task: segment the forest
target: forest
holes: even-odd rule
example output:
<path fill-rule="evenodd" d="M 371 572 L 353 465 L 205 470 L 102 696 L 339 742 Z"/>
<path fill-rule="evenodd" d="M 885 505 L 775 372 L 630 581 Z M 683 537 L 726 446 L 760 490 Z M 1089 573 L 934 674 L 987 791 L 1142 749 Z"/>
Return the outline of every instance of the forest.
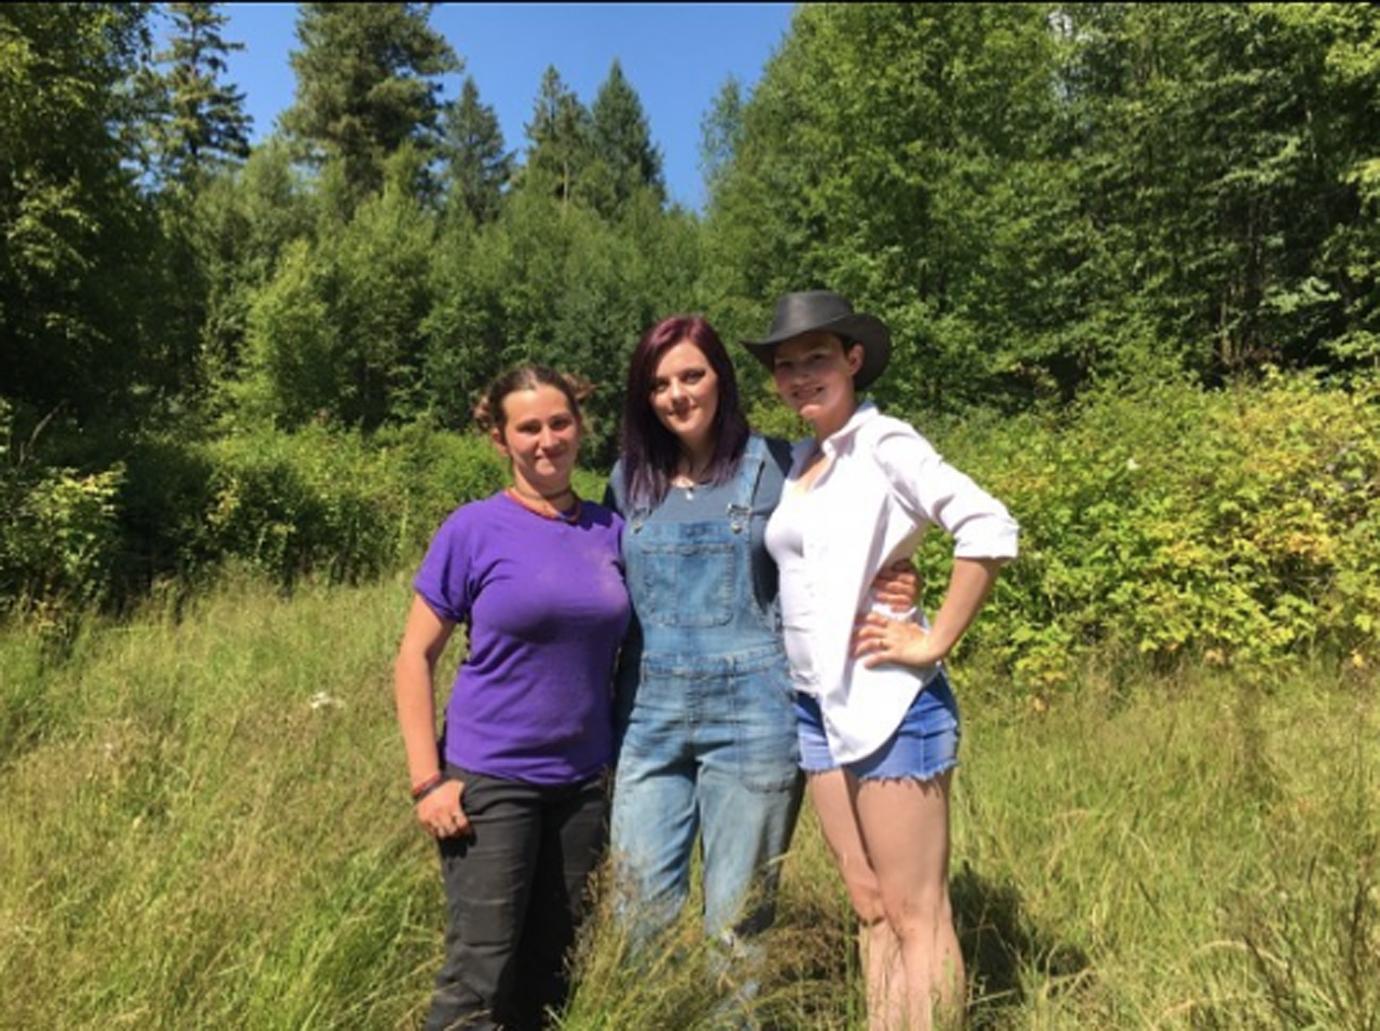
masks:
<path fill-rule="evenodd" d="M 1025 580 L 1008 584 L 1009 606 L 1029 642 L 995 626 L 1013 657 L 1121 636 L 1145 650 L 1268 651 L 1254 622 L 1283 620 L 1282 649 L 1321 636 L 1346 649 L 1375 644 L 1380 597 L 1365 580 L 1377 562 L 1373 383 L 1380 358 L 1380 63 L 1375 12 L 1355 5 L 803 5 L 752 93 L 727 80 L 700 124 L 708 206 L 702 215 L 667 203 L 652 126 L 616 60 L 588 106 L 549 67 L 536 89 L 521 162 L 470 78 L 447 100 L 437 79 L 464 70 L 463 57 L 429 25 L 428 4 L 300 5 L 294 103 L 263 142 L 250 148 L 242 94 L 225 78 L 225 17 L 214 4 L 15 5 L 0 15 L 4 73 L 0 114 L 0 380 L 1 606 L 57 623 L 87 604 L 121 607 L 160 583 L 190 584 L 234 558 L 288 583 L 310 571 L 349 581 L 409 562 L 439 516 L 502 473 L 468 431 L 477 391 L 504 366 L 536 359 L 596 382 L 585 461 L 596 477 L 615 457 L 624 362 L 642 329 L 670 311 L 705 311 L 728 341 L 761 331 L 780 292 L 827 285 L 890 323 L 898 353 L 876 399 L 919 424 L 1015 498 L 1029 532 Z M 1160 587 L 1207 610 L 1161 641 L 1126 623 L 1158 602 L 1125 585 L 1155 572 Z M 762 427 L 790 433 L 752 362 L 740 371 Z M 153 19 L 170 20 L 164 49 L 153 48 Z M 1237 552 L 1214 564 L 1193 552 L 1225 546 Z"/>
<path fill-rule="evenodd" d="M 77 1027 L 118 1019 L 184 1026 L 396 1026 L 415 1019 L 439 945 L 439 894 L 392 800 L 350 810 L 357 850 L 310 822 L 316 807 L 346 805 L 310 766 L 343 753 L 383 795 L 403 768 L 381 687 L 407 598 L 405 577 L 446 512 L 503 485 L 506 469 L 469 416 L 480 389 L 505 366 L 533 359 L 595 383 L 577 488 L 597 498 L 616 455 L 626 361 L 642 330 L 670 312 L 704 312 L 729 344 L 761 333 L 781 292 L 827 286 L 891 325 L 896 353 L 874 396 L 1006 503 L 1022 526 L 1021 550 L 958 658 L 990 710 L 975 724 L 991 745 L 964 774 L 989 793 L 960 803 L 955 888 L 976 1026 L 1372 1026 L 1380 1007 L 1380 762 L 1374 669 L 1380 660 L 1380 10 L 1369 4 L 802 4 L 753 88 L 727 79 L 699 123 L 706 206 L 697 212 L 668 201 L 655 129 L 617 60 L 588 103 L 551 67 L 536 83 L 524 140 L 505 139 L 455 43 L 434 30 L 430 4 L 298 4 L 292 105 L 258 143 L 225 59 L 235 48 L 221 3 L 8 4 L 0 6 L 0 664 L 0 859 L 0 982 L 46 986 L 39 996 L 0 988 L 0 1024 Z M 654 999 L 604 942 L 564 1027 L 714 1027 L 696 958 Z M 761 1001 L 777 1027 L 856 1027 L 856 970 L 823 962 L 804 937 Z M 783 941 L 816 925 L 846 943 L 846 904 L 819 907 L 807 857 L 788 872 Z M 799 436 L 755 361 L 737 367 L 757 428 Z M 45 868 L 54 844 L 111 855 L 106 873 Z M 946 541 L 932 538 L 917 559 L 931 603 L 947 578 Z M 124 954 L 81 907 L 95 907 L 143 947 Z M 249 852 L 216 853 L 220 824 L 239 827 Z M 1188 844 L 1154 859 L 1141 845 L 1157 832 Z M 294 857 L 310 846 L 324 865 L 301 884 Z M 200 786 L 224 776 L 237 787 L 202 807 Z M 208 871 L 227 887 L 201 898 Z"/>

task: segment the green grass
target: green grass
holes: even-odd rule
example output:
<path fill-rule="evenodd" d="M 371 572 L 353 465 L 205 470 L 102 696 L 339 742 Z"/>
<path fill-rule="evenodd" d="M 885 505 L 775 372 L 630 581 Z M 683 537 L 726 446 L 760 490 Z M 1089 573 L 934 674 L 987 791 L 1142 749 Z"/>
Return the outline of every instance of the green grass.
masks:
<path fill-rule="evenodd" d="M 409 597 L 405 577 L 362 588 L 301 587 L 290 599 L 251 580 L 228 583 L 181 611 L 155 605 L 123 624 L 92 622 L 56 657 L 21 628 L 0 635 L 0 1027 L 411 1027 L 421 1018 L 441 949 L 442 902 L 433 849 L 412 825 L 388 672 Z M 1372 672 L 1306 663 L 1269 682 L 1192 669 L 1167 679 L 1091 673 L 1039 712 L 969 668 L 957 676 L 967 723 L 955 801 L 953 889 L 970 976 L 970 1027 L 1380 1027 L 1380 707 Z M 862 1028 L 847 903 L 807 813 L 789 861 L 756 1016 L 778 1028 Z M 580 988 L 564 1021 L 566 1029 L 712 1028 L 726 1020 L 714 959 L 687 916 L 667 952 L 635 965 L 606 921 L 584 943 Z"/>

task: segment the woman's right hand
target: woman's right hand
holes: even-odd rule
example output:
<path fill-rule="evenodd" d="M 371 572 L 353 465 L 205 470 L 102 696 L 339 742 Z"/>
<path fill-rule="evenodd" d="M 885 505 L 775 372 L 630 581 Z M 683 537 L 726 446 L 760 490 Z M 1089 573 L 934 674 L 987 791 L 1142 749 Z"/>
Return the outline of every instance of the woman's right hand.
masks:
<path fill-rule="evenodd" d="M 426 831 L 436 838 L 464 836 L 470 834 L 470 824 L 461 804 L 464 787 L 463 781 L 449 779 L 424 796 L 414 807 L 418 820 Z"/>
<path fill-rule="evenodd" d="M 885 605 L 894 613 L 900 614 L 914 611 L 918 607 L 921 593 L 921 578 L 909 558 L 901 558 L 880 570 L 871 585 L 872 594 L 876 601 Z"/>

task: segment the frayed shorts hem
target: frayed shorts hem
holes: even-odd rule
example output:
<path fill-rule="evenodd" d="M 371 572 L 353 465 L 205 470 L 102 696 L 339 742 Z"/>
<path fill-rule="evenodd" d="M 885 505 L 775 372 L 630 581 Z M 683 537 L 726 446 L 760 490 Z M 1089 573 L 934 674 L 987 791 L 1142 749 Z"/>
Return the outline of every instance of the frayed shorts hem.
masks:
<path fill-rule="evenodd" d="M 801 766 L 801 770 L 808 778 L 842 769 L 854 775 L 857 780 L 881 783 L 912 781 L 921 784 L 928 784 L 958 768 L 959 762 L 956 760 L 931 771 L 914 773 L 888 774 L 861 772 L 854 768 L 859 764 L 854 763 L 815 768 Z"/>
<path fill-rule="evenodd" d="M 860 780 L 913 780 L 923 782 L 932 780 L 957 767 L 960 732 L 957 705 L 946 678 L 941 673 L 921 690 L 891 737 L 877 750 L 861 759 L 847 763 L 838 763 L 830 752 L 817 699 L 799 692 L 795 702 L 802 769 L 808 774 L 816 774 L 842 768 Z"/>

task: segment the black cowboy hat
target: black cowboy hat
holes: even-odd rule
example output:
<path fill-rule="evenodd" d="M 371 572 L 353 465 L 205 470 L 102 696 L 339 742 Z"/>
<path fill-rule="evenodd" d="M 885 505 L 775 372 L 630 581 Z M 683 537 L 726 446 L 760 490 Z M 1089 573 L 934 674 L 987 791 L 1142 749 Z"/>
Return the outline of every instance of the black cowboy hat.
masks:
<path fill-rule="evenodd" d="M 776 346 L 792 338 L 814 331 L 827 331 L 842 338 L 846 347 L 854 343 L 862 344 L 864 351 L 863 363 L 854 377 L 855 388 L 862 389 L 872 383 L 884 370 L 890 357 L 891 341 L 888 327 L 876 316 L 854 312 L 852 304 L 838 294 L 824 289 L 785 294 L 777 303 L 775 314 L 767 336 L 758 341 L 742 341 L 743 345 L 771 371 Z"/>

